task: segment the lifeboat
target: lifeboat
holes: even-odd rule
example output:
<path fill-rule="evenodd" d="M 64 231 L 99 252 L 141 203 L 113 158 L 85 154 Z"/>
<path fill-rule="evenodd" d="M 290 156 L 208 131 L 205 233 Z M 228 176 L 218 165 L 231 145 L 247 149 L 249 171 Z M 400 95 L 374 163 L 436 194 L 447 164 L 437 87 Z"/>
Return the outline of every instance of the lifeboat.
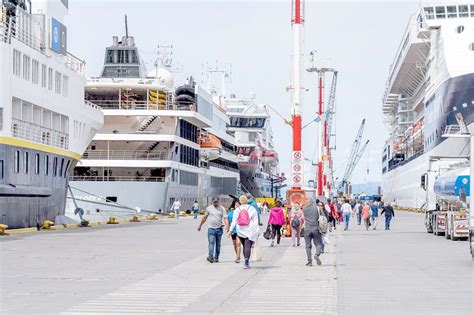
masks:
<path fill-rule="evenodd" d="M 263 161 L 265 164 L 269 164 L 273 165 L 277 164 L 278 160 L 278 155 L 276 151 L 272 150 L 265 150 L 263 154 Z"/>
<path fill-rule="evenodd" d="M 200 140 L 200 154 L 201 158 L 204 158 L 208 160 L 215 160 L 215 159 L 219 158 L 220 154 L 221 154 L 222 146 L 221 141 L 215 136 L 211 134 L 206 134 L 208 135 L 201 135 Z"/>

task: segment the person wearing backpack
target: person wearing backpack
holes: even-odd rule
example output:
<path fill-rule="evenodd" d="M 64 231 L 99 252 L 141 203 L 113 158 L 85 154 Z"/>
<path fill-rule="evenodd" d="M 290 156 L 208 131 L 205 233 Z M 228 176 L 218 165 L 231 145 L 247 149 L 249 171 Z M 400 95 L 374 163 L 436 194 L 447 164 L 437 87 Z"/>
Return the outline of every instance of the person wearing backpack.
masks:
<path fill-rule="evenodd" d="M 292 245 L 295 246 L 300 246 L 300 236 L 302 228 L 304 224 L 304 215 L 299 204 L 297 203 L 293 203 L 292 206 L 290 213 L 289 223 L 291 227 L 291 231 Z"/>
<path fill-rule="evenodd" d="M 362 209 L 362 218 L 363 218 L 366 229 L 367 230 L 368 230 L 371 224 L 370 221 L 370 207 L 368 202 L 367 201 Z"/>
<path fill-rule="evenodd" d="M 316 253 L 314 257 L 318 266 L 322 264 L 320 257 L 323 250 L 323 243 L 322 234 L 327 232 L 329 227 L 328 220 L 327 216 L 324 210 L 324 206 L 321 202 L 317 207 L 315 204 L 314 200 L 310 199 L 308 205 L 303 210 L 305 221 L 305 225 L 304 236 L 307 258 L 307 266 L 312 266 L 312 242 L 316 248 Z"/>
<path fill-rule="evenodd" d="M 245 260 L 244 265 L 244 269 L 249 269 L 250 265 L 249 263 L 253 244 L 256 242 L 260 231 L 259 230 L 258 214 L 256 209 L 248 204 L 247 196 L 240 196 L 239 200 L 241 204 L 234 211 L 231 225 L 228 230 L 227 235 L 230 237 L 233 229 L 236 228 L 238 236 L 243 247 L 243 252 Z"/>
<path fill-rule="evenodd" d="M 277 201 L 275 206 L 270 212 L 268 223 L 271 227 L 272 232 L 271 235 L 272 242 L 271 243 L 271 247 L 275 246 L 274 245 L 274 241 L 276 235 L 277 238 L 277 245 L 281 244 L 280 243 L 281 235 L 281 229 L 282 227 L 285 223 L 285 216 L 282 209 L 282 205 L 280 201 Z"/>

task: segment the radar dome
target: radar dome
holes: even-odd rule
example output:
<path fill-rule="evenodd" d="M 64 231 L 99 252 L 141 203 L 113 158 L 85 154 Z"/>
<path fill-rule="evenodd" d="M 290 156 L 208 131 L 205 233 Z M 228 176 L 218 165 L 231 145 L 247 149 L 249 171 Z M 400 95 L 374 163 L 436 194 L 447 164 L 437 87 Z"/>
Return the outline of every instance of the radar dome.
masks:
<path fill-rule="evenodd" d="M 170 88 L 174 87 L 173 86 L 173 77 L 170 71 L 166 69 L 162 68 L 158 68 L 158 69 L 155 68 L 149 72 L 147 77 L 152 78 L 158 79 L 160 85 Z"/>

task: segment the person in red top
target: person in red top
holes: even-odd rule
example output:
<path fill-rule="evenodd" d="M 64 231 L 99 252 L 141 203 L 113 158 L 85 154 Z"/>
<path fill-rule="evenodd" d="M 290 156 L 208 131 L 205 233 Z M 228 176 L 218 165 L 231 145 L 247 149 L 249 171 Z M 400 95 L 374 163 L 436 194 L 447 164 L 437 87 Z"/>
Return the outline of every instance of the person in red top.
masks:
<path fill-rule="evenodd" d="M 333 229 L 336 229 L 336 222 L 338 218 L 337 208 L 334 205 L 329 198 L 328 200 L 327 198 L 327 207 L 330 209 L 327 209 L 329 216 L 328 220 L 329 224 L 333 226 Z"/>
<path fill-rule="evenodd" d="M 282 227 L 285 223 L 286 222 L 284 213 L 282 209 L 282 205 L 280 201 L 277 201 L 276 205 L 271 211 L 269 217 L 268 224 L 271 225 L 272 231 L 272 240 L 271 244 L 272 248 L 274 245 L 274 241 L 276 235 L 277 238 L 277 245 L 281 244 L 280 243 L 281 235 L 281 229 Z"/>

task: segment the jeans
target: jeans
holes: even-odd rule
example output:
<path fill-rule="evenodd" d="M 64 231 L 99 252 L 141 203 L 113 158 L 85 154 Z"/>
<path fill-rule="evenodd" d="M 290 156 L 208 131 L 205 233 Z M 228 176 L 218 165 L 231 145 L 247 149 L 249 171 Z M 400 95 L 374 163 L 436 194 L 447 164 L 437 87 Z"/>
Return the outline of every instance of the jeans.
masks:
<path fill-rule="evenodd" d="M 374 226 L 373 229 L 375 230 L 377 226 L 378 221 L 378 217 L 372 217 L 372 221 Z"/>
<path fill-rule="evenodd" d="M 179 219 L 179 210 L 174 210 L 175 214 L 175 217 L 178 221 Z"/>
<path fill-rule="evenodd" d="M 208 231 L 208 243 L 209 257 L 213 257 L 218 258 L 220 254 L 221 241 L 223 233 L 223 229 L 221 228 L 209 228 Z"/>
<path fill-rule="evenodd" d="M 291 228 L 291 234 L 292 242 L 293 246 L 299 245 L 300 243 L 301 226 L 296 229 L 292 227 Z M 295 237 L 296 239 L 297 242 L 295 242 Z"/>
<path fill-rule="evenodd" d="M 351 213 L 345 213 L 343 214 L 344 216 L 344 229 L 347 230 L 349 226 L 350 214 Z"/>
<path fill-rule="evenodd" d="M 357 221 L 358 225 L 361 225 L 362 216 L 361 213 L 357 213 Z"/>
<path fill-rule="evenodd" d="M 390 225 L 392 218 L 391 214 L 390 216 L 385 216 L 385 230 L 389 230 L 390 229 Z"/>
<path fill-rule="evenodd" d="M 364 222 L 366 229 L 367 230 L 368 230 L 370 225 L 371 225 L 370 221 L 370 217 L 366 218 L 364 218 Z"/>
<path fill-rule="evenodd" d="M 312 242 L 313 242 L 316 248 L 316 255 L 318 256 L 321 254 L 323 246 L 323 242 L 321 233 L 320 233 L 318 228 L 305 228 L 304 235 L 306 251 L 308 262 L 312 262 Z"/>
<path fill-rule="evenodd" d="M 199 211 L 198 210 L 194 210 L 194 219 L 197 219 Z"/>

